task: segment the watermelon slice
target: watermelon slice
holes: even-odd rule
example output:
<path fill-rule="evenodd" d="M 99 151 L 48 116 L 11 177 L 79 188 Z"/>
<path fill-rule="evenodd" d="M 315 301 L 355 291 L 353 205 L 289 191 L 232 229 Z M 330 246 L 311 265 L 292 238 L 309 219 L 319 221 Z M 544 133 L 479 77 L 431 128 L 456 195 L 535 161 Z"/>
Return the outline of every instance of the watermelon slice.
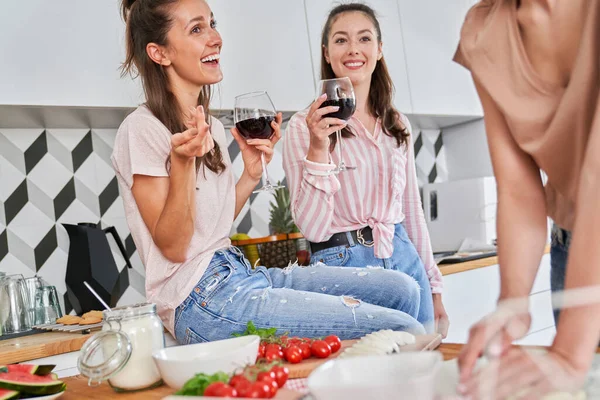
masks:
<path fill-rule="evenodd" d="M 15 391 L 0 389 L 0 400 L 5 400 L 14 399 L 18 398 L 19 394 L 19 392 Z"/>
<path fill-rule="evenodd" d="M 27 395 L 48 395 L 57 393 L 64 390 L 64 383 L 61 381 L 56 379 L 56 377 L 51 375 L 43 376 L 34 375 L 24 372 L 9 372 L 5 373 L 0 373 L 0 389 L 15 390 Z"/>
<path fill-rule="evenodd" d="M 0 373 L 5 372 L 22 372 L 31 374 L 42 375 L 46 375 L 50 373 L 55 367 L 55 365 L 45 365 L 23 364 L 13 364 L 11 365 L 0 365 Z"/>

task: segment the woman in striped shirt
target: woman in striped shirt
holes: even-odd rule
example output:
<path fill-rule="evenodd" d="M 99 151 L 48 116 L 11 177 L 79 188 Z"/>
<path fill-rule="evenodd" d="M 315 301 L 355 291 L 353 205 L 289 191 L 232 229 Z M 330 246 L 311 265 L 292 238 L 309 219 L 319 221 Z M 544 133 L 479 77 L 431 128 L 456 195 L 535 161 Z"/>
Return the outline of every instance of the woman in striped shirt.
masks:
<path fill-rule="evenodd" d="M 326 95 L 321 96 L 306 110 L 296 113 L 289 122 L 284 141 L 284 166 L 292 197 L 292 210 L 296 224 L 311 243 L 312 262 L 322 262 L 328 265 L 360 267 L 371 266 L 393 269 L 413 277 L 421 287 L 418 320 L 430 331 L 436 330 L 445 336 L 448 328 L 448 318 L 441 300 L 442 282 L 441 273 L 435 263 L 423 215 L 416 175 L 410 122 L 392 106 L 393 85 L 382 54 L 381 30 L 374 11 L 367 5 L 352 3 L 337 6 L 330 13 L 322 33 L 321 79 L 348 77 L 352 81 L 356 98 L 356 112 L 348 122 L 323 116 L 337 110 L 332 107 L 319 108 L 326 99 Z M 344 139 L 344 156 L 347 164 L 357 167 L 337 175 L 333 172 L 337 163 L 335 132 L 341 128 Z"/>

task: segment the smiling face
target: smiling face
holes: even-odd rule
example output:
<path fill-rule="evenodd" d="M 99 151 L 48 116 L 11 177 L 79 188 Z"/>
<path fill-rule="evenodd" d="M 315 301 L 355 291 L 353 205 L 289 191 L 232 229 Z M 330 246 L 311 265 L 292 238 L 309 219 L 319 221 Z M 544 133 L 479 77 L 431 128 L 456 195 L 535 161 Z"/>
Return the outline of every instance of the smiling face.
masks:
<path fill-rule="evenodd" d="M 349 77 L 355 87 L 370 81 L 378 61 L 382 56 L 382 45 L 378 38 L 377 30 L 370 18 L 362 12 L 353 11 L 340 14 L 333 22 L 327 38 L 327 45 L 323 48 L 325 60 L 330 64 L 336 77 Z"/>
<path fill-rule="evenodd" d="M 209 6 L 204 0 L 181 0 L 169 11 L 172 25 L 167 35 L 167 45 L 160 49 L 162 54 L 157 61 L 165 67 L 171 82 L 177 85 L 183 83 L 195 86 L 200 86 L 216 84 L 224 78 L 219 64 L 222 39 L 216 28 L 216 23 Z"/>

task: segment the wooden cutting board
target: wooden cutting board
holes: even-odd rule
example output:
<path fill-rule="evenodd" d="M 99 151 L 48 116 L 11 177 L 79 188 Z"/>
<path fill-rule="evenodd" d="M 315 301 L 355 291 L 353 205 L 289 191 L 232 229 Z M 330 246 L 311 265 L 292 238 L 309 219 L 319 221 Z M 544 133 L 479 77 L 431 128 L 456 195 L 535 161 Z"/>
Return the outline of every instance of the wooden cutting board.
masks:
<path fill-rule="evenodd" d="M 351 346 L 359 340 L 343 340 L 341 349 L 333 355 L 325 359 L 311 358 L 303 361 L 297 364 L 284 363 L 289 370 L 289 378 L 292 379 L 308 377 L 312 371 L 324 363 L 335 358 L 347 348 Z M 416 344 L 403 346 L 399 349 L 404 352 L 413 351 L 431 351 L 436 349 L 441 344 L 442 338 L 440 334 L 432 334 L 428 335 L 422 335 L 416 336 Z"/>
<path fill-rule="evenodd" d="M 0 341 L 0 364 L 9 364 L 27 361 L 61 354 L 79 350 L 91 335 L 78 333 L 50 332 L 32 335 Z"/>

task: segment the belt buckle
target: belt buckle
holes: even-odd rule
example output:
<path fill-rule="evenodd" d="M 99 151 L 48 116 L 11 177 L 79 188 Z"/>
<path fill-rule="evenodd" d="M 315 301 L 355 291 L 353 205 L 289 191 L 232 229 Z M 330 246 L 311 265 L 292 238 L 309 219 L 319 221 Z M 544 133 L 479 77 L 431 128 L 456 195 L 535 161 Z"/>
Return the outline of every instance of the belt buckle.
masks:
<path fill-rule="evenodd" d="M 364 238 L 362 234 L 362 230 L 365 228 L 360 228 L 362 229 L 357 230 L 357 241 L 362 245 L 366 247 L 374 247 L 374 241 L 367 242 Z"/>

